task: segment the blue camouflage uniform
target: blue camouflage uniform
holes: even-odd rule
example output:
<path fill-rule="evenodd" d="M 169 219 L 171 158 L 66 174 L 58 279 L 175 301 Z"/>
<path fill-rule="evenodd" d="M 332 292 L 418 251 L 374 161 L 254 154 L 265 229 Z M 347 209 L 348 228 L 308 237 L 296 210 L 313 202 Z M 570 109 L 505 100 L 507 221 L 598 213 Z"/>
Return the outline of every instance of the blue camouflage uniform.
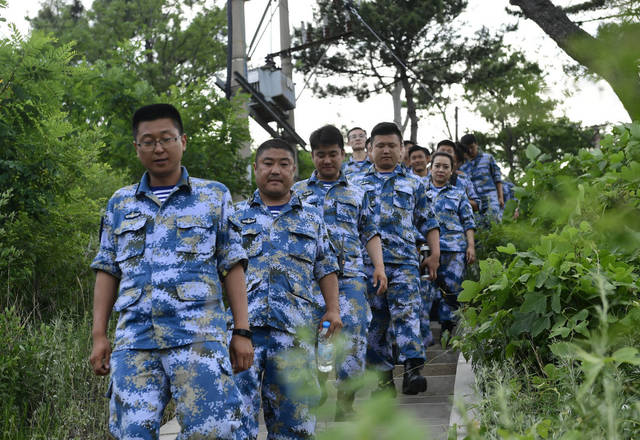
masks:
<path fill-rule="evenodd" d="M 420 317 L 422 300 L 420 292 L 418 253 L 417 249 L 418 241 L 423 241 L 429 231 L 438 228 L 438 223 L 428 201 L 425 188 L 421 181 L 409 175 L 398 165 L 390 175 L 377 172 L 373 165 L 366 173 L 354 177 L 352 183 L 368 192 L 373 205 L 381 236 L 384 262 L 389 285 L 385 295 L 378 296 L 370 278 L 368 282 L 368 295 L 373 315 L 368 336 L 367 363 L 383 371 L 391 370 L 395 364 L 392 349 L 394 342 L 398 347 L 398 361 L 403 363 L 408 359 L 425 359 L 425 353 L 420 330 Z M 365 255 L 366 274 L 371 278 L 373 271 L 370 259 Z"/>
<path fill-rule="evenodd" d="M 474 184 L 468 177 L 464 175 L 456 174 L 455 183 L 455 187 L 464 191 L 470 201 L 476 202 L 478 206 L 478 211 L 481 211 L 483 206 L 481 198 L 478 194 Z"/>
<path fill-rule="evenodd" d="M 450 182 L 441 188 L 436 188 L 431 182 L 427 192 L 429 201 L 434 207 L 435 214 L 440 226 L 440 250 L 441 254 L 437 280 L 429 282 L 432 286 L 431 292 L 440 292 L 439 315 L 440 322 L 449 321 L 453 319 L 452 313 L 455 308 L 456 298 L 460 291 L 464 271 L 467 245 L 466 230 L 475 229 L 475 223 L 472 208 L 464 191 L 452 186 Z"/>
<path fill-rule="evenodd" d="M 355 161 L 352 157 L 346 162 L 343 165 L 342 171 L 345 176 L 348 176 L 354 174 L 359 174 L 365 172 L 372 164 L 368 157 L 363 161 Z"/>
<path fill-rule="evenodd" d="M 366 294 L 366 286 L 362 250 L 371 238 L 379 234 L 375 221 L 374 212 L 367 194 L 359 187 L 349 184 L 345 175 L 341 173 L 339 179 L 328 188 L 319 180 L 315 170 L 309 179 L 296 183 L 293 188 L 305 203 L 322 208 L 329 238 L 337 255 L 340 268 L 339 279 L 339 297 L 341 317 L 343 324 L 341 335 L 344 339 L 345 346 L 336 356 L 336 370 L 338 383 L 364 372 L 367 341 L 367 331 L 371 318 L 371 313 Z"/>
<path fill-rule="evenodd" d="M 119 279 L 118 294 L 113 308 L 119 315 L 111 361 L 110 406 L 110 430 L 118 439 L 149 439 L 157 437 L 164 408 L 172 395 L 177 404 L 177 416 L 183 430 L 178 439 L 197 437 L 233 438 L 240 423 L 241 398 L 232 376 L 226 330 L 226 315 L 222 299 L 221 277 L 238 263 L 247 264 L 239 233 L 231 225 L 229 217 L 233 210 L 229 190 L 220 183 L 190 177 L 183 166 L 180 180 L 163 204 L 150 190 L 148 173 L 144 174 L 139 184 L 121 188 L 109 200 L 101 229 L 100 249 L 91 266 L 95 270 L 103 271 Z"/>
<path fill-rule="evenodd" d="M 314 296 L 313 291 L 319 280 L 339 269 L 336 257 L 330 246 L 321 209 L 302 203 L 294 193 L 275 219 L 256 191 L 249 200 L 238 203 L 232 221 L 241 231 L 243 246 L 248 254 L 247 281 L 249 320 L 254 336 L 254 364 L 250 369 L 236 375 L 236 380 L 246 406 L 246 413 L 243 419 L 244 438 L 257 438 L 261 402 L 270 439 L 295 439 L 312 437 L 315 429 L 315 417 L 310 410 L 319 395 L 313 338 L 317 332 L 312 320 L 319 305 Z"/>
<path fill-rule="evenodd" d="M 502 213 L 498 199 L 497 184 L 502 182 L 500 169 L 492 155 L 478 151 L 478 155 L 475 158 L 464 163 L 460 168 L 473 183 L 482 202 L 482 207 L 476 218 L 478 224 L 487 226 L 493 221 L 501 221 Z"/>

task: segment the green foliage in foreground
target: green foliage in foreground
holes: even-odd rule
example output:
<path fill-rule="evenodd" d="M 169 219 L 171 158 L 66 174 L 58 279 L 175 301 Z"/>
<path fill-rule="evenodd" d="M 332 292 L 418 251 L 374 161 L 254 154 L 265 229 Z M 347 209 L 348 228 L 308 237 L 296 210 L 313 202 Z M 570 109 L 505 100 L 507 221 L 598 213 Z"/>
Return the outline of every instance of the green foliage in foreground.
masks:
<path fill-rule="evenodd" d="M 474 421 L 467 424 L 468 439 L 580 439 L 587 438 L 634 439 L 640 436 L 640 337 L 637 330 L 640 325 L 639 275 L 640 219 L 640 123 L 615 128 L 612 135 L 605 138 L 600 149 L 582 150 L 575 156 L 566 155 L 561 162 L 545 162 L 536 148 L 531 145 L 526 153 L 534 162 L 527 170 L 516 193 L 520 201 L 521 217 L 515 222 L 507 212 L 503 225 L 495 225 L 483 238 L 486 259 L 480 262 L 480 275 L 477 281 L 465 281 L 460 299 L 465 305 L 462 311 L 462 322 L 467 332 L 453 343 L 474 363 L 482 396 Z"/>
<path fill-rule="evenodd" d="M 3 342 L 3 349 L 0 354 L 0 438 L 9 439 L 66 439 L 70 438 L 85 439 L 102 439 L 106 437 L 108 418 L 108 400 L 104 397 L 107 379 L 95 377 L 87 360 L 91 347 L 91 320 L 88 314 L 77 320 L 59 318 L 48 323 L 34 324 L 32 319 L 19 313 L 14 307 L 0 312 L 0 338 Z"/>

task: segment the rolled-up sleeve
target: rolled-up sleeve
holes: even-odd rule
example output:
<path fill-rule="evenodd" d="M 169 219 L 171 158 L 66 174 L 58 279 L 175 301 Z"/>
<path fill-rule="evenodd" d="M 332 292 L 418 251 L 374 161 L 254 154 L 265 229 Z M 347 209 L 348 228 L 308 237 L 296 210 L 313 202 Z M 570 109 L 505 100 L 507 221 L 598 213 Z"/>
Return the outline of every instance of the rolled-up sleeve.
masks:
<path fill-rule="evenodd" d="M 380 234 L 377 222 L 376 223 L 375 211 L 371 202 L 370 197 L 368 192 L 364 192 L 358 227 L 361 243 L 365 246 L 375 236 Z"/>

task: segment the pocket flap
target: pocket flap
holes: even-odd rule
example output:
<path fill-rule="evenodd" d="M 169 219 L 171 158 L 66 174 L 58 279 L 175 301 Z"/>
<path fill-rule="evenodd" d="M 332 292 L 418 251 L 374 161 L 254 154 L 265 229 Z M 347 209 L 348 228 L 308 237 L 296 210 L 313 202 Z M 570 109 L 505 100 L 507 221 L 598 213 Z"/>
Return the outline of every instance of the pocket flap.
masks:
<path fill-rule="evenodd" d="M 307 238 L 315 240 L 316 236 L 315 230 L 309 228 L 302 224 L 296 224 L 288 226 L 288 231 L 294 234 L 303 236 Z"/>
<path fill-rule="evenodd" d="M 185 282 L 177 285 L 177 296 L 184 301 L 195 301 L 211 299 L 218 293 L 218 289 L 214 286 L 208 283 L 200 281 L 194 281 L 190 282 Z"/>
<path fill-rule="evenodd" d="M 142 293 L 142 288 L 132 288 L 125 290 L 119 294 L 113 308 L 114 311 L 119 312 L 134 304 L 141 297 Z"/>
<path fill-rule="evenodd" d="M 145 226 L 147 219 L 145 216 L 140 216 L 130 219 L 124 219 L 120 224 L 114 231 L 114 235 L 121 235 L 125 232 L 132 231 L 137 231 L 141 229 Z"/>
<path fill-rule="evenodd" d="M 213 219 L 208 216 L 199 216 L 187 215 L 189 216 L 176 217 L 176 227 L 186 229 L 195 227 L 210 228 L 213 224 Z"/>

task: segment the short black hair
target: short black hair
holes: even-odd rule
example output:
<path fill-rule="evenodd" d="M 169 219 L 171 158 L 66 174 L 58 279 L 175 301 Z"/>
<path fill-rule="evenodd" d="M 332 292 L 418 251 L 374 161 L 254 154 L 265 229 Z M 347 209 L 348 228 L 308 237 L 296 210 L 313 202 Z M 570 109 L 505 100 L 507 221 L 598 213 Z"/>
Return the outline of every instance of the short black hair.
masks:
<path fill-rule="evenodd" d="M 283 139 L 279 138 L 274 138 L 266 141 L 261 144 L 256 151 L 255 162 L 257 162 L 259 158 L 266 150 L 275 149 L 281 149 L 286 151 L 290 153 L 293 159 L 295 160 L 295 151 L 292 145 Z"/>
<path fill-rule="evenodd" d="M 435 158 L 436 158 L 440 156 L 448 158 L 450 161 L 452 170 L 454 167 L 454 159 L 450 154 L 443 152 L 435 152 L 431 158 L 431 162 L 433 165 Z"/>
<path fill-rule="evenodd" d="M 365 142 L 365 148 L 369 149 L 368 148 L 368 146 L 370 146 L 372 139 L 371 137 L 368 137 Z"/>
<path fill-rule="evenodd" d="M 419 145 L 415 142 L 410 140 L 405 140 L 404 139 L 403 144 L 405 147 L 410 144 L 413 146 L 415 145 Z"/>
<path fill-rule="evenodd" d="M 454 149 L 454 152 L 456 148 L 456 144 L 452 141 L 448 139 L 444 139 L 437 143 L 436 150 L 441 146 L 448 146 Z"/>
<path fill-rule="evenodd" d="M 132 120 L 132 129 L 134 138 L 137 138 L 139 124 L 143 122 L 166 118 L 171 119 L 181 135 L 183 134 L 183 126 L 181 117 L 179 112 L 173 105 L 166 103 L 158 103 L 141 107 L 135 111 Z"/>
<path fill-rule="evenodd" d="M 380 122 L 374 126 L 371 132 L 371 136 L 372 144 L 375 136 L 382 135 L 389 135 L 394 134 L 398 136 L 401 145 L 403 145 L 402 133 L 397 125 L 393 122 Z"/>
<path fill-rule="evenodd" d="M 426 148 L 418 145 L 413 145 L 413 146 L 409 148 L 408 152 L 409 158 L 414 152 L 419 151 L 423 152 L 425 154 L 425 158 L 426 157 L 432 156 L 431 155 L 430 151 Z"/>
<path fill-rule="evenodd" d="M 342 135 L 339 129 L 332 125 L 326 125 L 312 132 L 309 140 L 312 152 L 321 146 L 327 146 L 338 145 L 342 151 L 344 148 L 344 140 Z"/>
<path fill-rule="evenodd" d="M 364 132 L 366 136 L 366 130 L 365 130 L 362 128 L 357 126 L 348 130 L 347 134 L 347 138 L 348 138 L 350 133 L 355 130 L 360 130 Z"/>
<path fill-rule="evenodd" d="M 465 146 L 468 146 L 473 144 L 477 144 L 477 142 L 476 137 L 472 134 L 466 134 L 460 139 L 460 143 Z"/>
<path fill-rule="evenodd" d="M 464 156 L 466 149 L 467 148 L 463 146 L 459 143 L 460 142 L 456 143 L 455 151 L 456 159 L 459 164 L 463 164 L 465 161 L 465 156 Z"/>

